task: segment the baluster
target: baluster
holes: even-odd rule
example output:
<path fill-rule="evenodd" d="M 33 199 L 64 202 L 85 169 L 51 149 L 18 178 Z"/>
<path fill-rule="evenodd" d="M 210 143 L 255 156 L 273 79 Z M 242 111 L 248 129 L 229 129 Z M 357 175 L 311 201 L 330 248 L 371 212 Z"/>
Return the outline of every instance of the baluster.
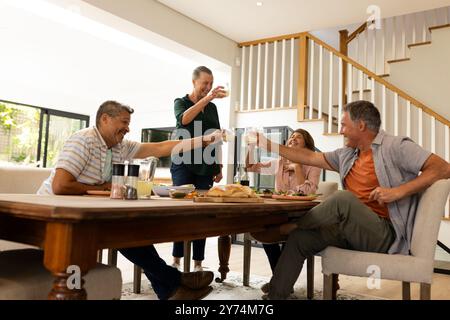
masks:
<path fill-rule="evenodd" d="M 268 107 L 268 58 L 269 48 L 269 44 L 267 41 L 265 44 L 265 51 L 264 70 L 264 109 L 267 109 Z"/>
<path fill-rule="evenodd" d="M 363 95 L 364 91 L 363 84 L 363 78 L 364 74 L 363 73 L 360 69 L 359 71 L 359 100 L 363 100 Z"/>
<path fill-rule="evenodd" d="M 289 102 L 289 106 L 292 107 L 293 105 L 293 98 L 294 80 L 294 56 L 295 42 L 295 38 L 292 38 L 291 41 L 291 54 L 290 63 L 291 61 L 290 70 L 290 89 Z"/>
<path fill-rule="evenodd" d="M 322 113 L 323 107 L 322 103 L 323 99 L 323 47 L 321 44 L 319 47 L 319 91 L 318 114 L 318 119 L 322 119 Z"/>
<path fill-rule="evenodd" d="M 406 119 L 407 117 L 407 122 L 406 135 L 411 138 L 411 103 L 408 99 L 407 104 L 407 114 Z"/>
<path fill-rule="evenodd" d="M 377 69 L 376 52 L 376 45 L 377 29 L 375 28 L 372 33 L 373 36 L 372 41 L 372 51 L 373 67 L 373 71 L 376 75 L 377 73 Z"/>
<path fill-rule="evenodd" d="M 273 74 L 272 93 L 272 108 L 275 108 L 276 106 L 276 91 L 277 69 L 277 41 L 274 41 L 274 50 L 273 69 Z"/>
<path fill-rule="evenodd" d="M 310 43 L 310 75 L 309 88 L 310 92 L 309 97 L 309 119 L 313 119 L 314 96 L 314 76 L 315 70 L 314 66 L 315 52 L 315 42 L 311 38 Z"/>
<path fill-rule="evenodd" d="M 399 100 L 398 93 L 395 92 L 394 95 L 394 134 L 395 136 L 399 135 Z"/>
<path fill-rule="evenodd" d="M 449 24 L 450 23 L 449 16 L 450 16 L 448 12 L 450 11 L 450 6 L 444 9 L 445 13 L 445 19 L 444 23 L 447 24 Z"/>
<path fill-rule="evenodd" d="M 371 81 L 371 101 L 374 105 L 375 103 L 375 95 L 376 83 L 374 78 L 372 78 Z"/>
<path fill-rule="evenodd" d="M 450 127 L 445 125 L 445 129 L 444 127 L 445 133 L 445 158 L 447 162 L 450 162 Z"/>
<path fill-rule="evenodd" d="M 281 74 L 281 86 L 280 103 L 280 107 L 284 107 L 285 106 L 284 102 L 285 94 L 285 74 L 286 54 L 286 39 L 283 39 L 282 42 L 282 55 Z"/>
<path fill-rule="evenodd" d="M 258 44 L 257 59 L 257 69 L 256 82 L 256 103 L 255 108 L 259 110 L 261 106 L 260 105 L 260 83 L 261 71 L 260 73 L 261 67 L 261 43 Z"/>
<path fill-rule="evenodd" d="M 419 145 L 423 147 L 423 112 L 422 108 L 418 108 L 418 121 L 419 135 L 418 139 L 419 141 Z"/>
<path fill-rule="evenodd" d="M 332 133 L 332 128 L 333 108 L 333 52 L 330 51 L 329 54 L 329 99 L 328 118 L 328 133 Z"/>
<path fill-rule="evenodd" d="M 382 129 L 385 130 L 386 130 L 386 89 L 385 85 L 382 85 Z"/>
<path fill-rule="evenodd" d="M 364 32 L 363 41 L 364 41 L 363 52 L 363 66 L 367 68 L 368 68 L 368 42 L 369 38 L 368 28 L 366 28 Z M 363 89 L 367 87 L 366 78 L 365 74 L 364 76 L 363 74 Z"/>
<path fill-rule="evenodd" d="M 348 75 L 347 91 L 348 89 L 347 97 L 347 103 L 349 103 L 353 101 L 353 67 L 349 62 L 347 65 L 348 69 L 347 75 Z"/>
<path fill-rule="evenodd" d="M 396 58 L 396 17 L 393 17 L 392 20 L 392 60 L 395 60 Z"/>
<path fill-rule="evenodd" d="M 405 58 L 406 56 L 406 31 L 405 16 L 402 16 L 402 21 L 401 19 L 402 25 L 402 43 L 401 41 L 402 49 L 402 58 Z"/>
<path fill-rule="evenodd" d="M 245 92 L 245 78 L 246 58 L 246 48 L 244 45 L 242 48 L 242 56 L 241 61 L 242 59 L 241 68 L 241 90 L 240 105 L 240 109 L 242 112 L 245 108 L 244 102 Z"/>
<path fill-rule="evenodd" d="M 412 16 L 412 43 L 415 44 L 416 42 L 416 13 L 413 13 Z"/>
<path fill-rule="evenodd" d="M 253 103 L 252 99 L 253 95 L 252 81 L 253 75 L 253 45 L 250 46 L 249 57 L 249 66 L 248 85 L 248 110 L 253 110 Z"/>
<path fill-rule="evenodd" d="M 426 42 L 427 34 L 427 25 L 426 12 L 425 12 L 421 15 L 423 15 L 423 20 L 422 37 L 422 42 Z"/>
<path fill-rule="evenodd" d="M 432 153 L 436 153 L 436 120 L 434 116 L 431 116 L 431 120 L 430 118 L 431 124 L 431 151 Z"/>

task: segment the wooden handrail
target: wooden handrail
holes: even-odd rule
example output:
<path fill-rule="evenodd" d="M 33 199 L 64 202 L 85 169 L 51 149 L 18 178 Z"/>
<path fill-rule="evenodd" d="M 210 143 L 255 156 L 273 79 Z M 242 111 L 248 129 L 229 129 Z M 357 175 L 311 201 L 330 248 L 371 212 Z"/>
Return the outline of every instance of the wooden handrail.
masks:
<path fill-rule="evenodd" d="M 308 32 L 304 32 L 300 33 L 297 33 L 291 34 L 275 37 L 261 39 L 247 42 L 238 43 L 238 47 L 241 47 L 255 45 L 261 44 L 269 42 L 269 43 L 272 42 L 284 40 L 288 40 L 293 38 L 296 39 L 301 37 L 301 36 L 306 34 Z"/>
<path fill-rule="evenodd" d="M 344 55 L 332 47 L 316 37 L 309 33 L 306 33 L 306 37 L 310 38 L 315 42 L 328 50 L 332 52 L 337 56 L 341 58 L 346 62 L 350 64 L 354 67 L 358 69 L 379 83 L 384 85 L 387 88 L 396 93 L 405 100 L 409 100 L 413 105 L 421 109 L 426 113 L 442 123 L 450 127 L 450 121 L 441 115 L 435 112 L 423 103 L 412 97 L 402 90 L 380 77 L 363 66 L 350 58 Z"/>
<path fill-rule="evenodd" d="M 367 21 L 366 23 L 365 21 L 361 26 L 357 28 L 354 32 L 350 34 L 347 40 L 347 43 L 349 43 L 354 39 L 358 36 L 357 35 L 363 32 L 364 32 L 368 25 Z"/>

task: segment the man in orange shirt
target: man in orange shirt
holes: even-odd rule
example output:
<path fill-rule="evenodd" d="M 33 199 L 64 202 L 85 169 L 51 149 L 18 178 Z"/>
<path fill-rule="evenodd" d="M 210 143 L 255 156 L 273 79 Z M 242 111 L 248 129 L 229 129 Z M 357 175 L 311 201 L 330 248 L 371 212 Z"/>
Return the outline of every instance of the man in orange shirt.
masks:
<path fill-rule="evenodd" d="M 328 246 L 333 246 L 361 251 L 395 254 L 409 254 L 415 215 L 421 192 L 438 180 L 450 178 L 450 165 L 440 157 L 425 150 L 406 137 L 391 136 L 380 129 L 381 121 L 378 109 L 369 101 L 356 101 L 345 106 L 341 124 L 341 132 L 346 140 L 346 146 L 332 152 L 320 153 L 305 149 L 299 150 L 269 142 L 262 136 L 258 135 L 258 144 L 269 151 L 277 151 L 282 156 L 294 162 L 339 172 L 345 191 L 338 191 L 293 224 L 280 226 L 280 234 L 289 234 L 285 248 L 278 262 L 269 286 L 268 299 L 286 299 L 299 275 L 305 259 L 318 253 Z"/>

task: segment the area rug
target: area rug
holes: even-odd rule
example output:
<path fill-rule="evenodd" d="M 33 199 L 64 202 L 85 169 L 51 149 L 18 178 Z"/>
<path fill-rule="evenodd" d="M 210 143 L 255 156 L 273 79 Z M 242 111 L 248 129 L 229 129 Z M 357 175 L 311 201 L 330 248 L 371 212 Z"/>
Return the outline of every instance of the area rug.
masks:
<path fill-rule="evenodd" d="M 260 289 L 263 284 L 267 283 L 271 279 L 264 277 L 252 275 L 250 278 L 250 287 L 243 286 L 242 278 L 242 274 L 234 272 L 229 272 L 226 280 L 222 283 L 212 282 L 213 290 L 204 300 L 261 300 L 263 294 Z M 133 294 L 133 284 L 129 283 L 123 284 L 122 291 L 122 300 L 156 300 L 157 298 L 147 279 L 143 276 L 141 287 L 141 294 Z M 351 293 L 347 292 L 344 290 L 339 290 L 337 296 L 337 300 L 381 300 L 380 298 L 376 297 Z M 306 286 L 297 283 L 294 288 L 294 293 L 288 298 L 291 300 L 306 300 Z M 314 300 L 322 300 L 322 288 L 317 288 L 314 292 Z"/>

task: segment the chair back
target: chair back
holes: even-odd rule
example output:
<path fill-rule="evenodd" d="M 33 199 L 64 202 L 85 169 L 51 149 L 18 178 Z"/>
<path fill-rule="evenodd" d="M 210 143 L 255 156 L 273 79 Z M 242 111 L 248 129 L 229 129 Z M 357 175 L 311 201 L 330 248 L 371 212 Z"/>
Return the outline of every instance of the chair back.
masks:
<path fill-rule="evenodd" d="M 440 225 L 445 209 L 445 205 L 448 200 L 450 189 L 450 179 L 444 179 L 436 182 L 427 189 L 422 195 L 417 209 L 413 231 L 412 235 L 411 254 L 417 257 L 434 260 L 436 246 Z"/>
<path fill-rule="evenodd" d="M 323 200 L 325 199 L 331 195 L 336 191 L 338 190 L 338 184 L 337 182 L 333 182 L 325 181 L 323 182 L 319 182 L 318 187 L 316 193 L 323 195 L 319 198 Z"/>

